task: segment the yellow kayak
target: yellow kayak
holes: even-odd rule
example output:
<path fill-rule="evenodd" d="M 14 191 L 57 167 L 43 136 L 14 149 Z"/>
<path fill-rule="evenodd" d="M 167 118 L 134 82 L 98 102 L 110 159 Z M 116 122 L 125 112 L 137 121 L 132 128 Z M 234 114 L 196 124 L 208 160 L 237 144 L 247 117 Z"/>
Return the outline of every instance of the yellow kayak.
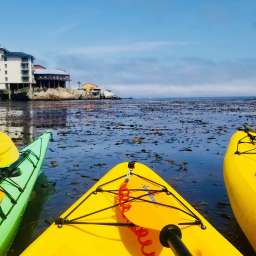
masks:
<path fill-rule="evenodd" d="M 221 255 L 242 255 L 239 251 L 230 243 L 202 216 L 187 202 L 167 183 L 151 169 L 140 163 L 131 162 L 118 164 L 106 174 L 90 189 L 65 212 L 40 236 L 20 255 L 24 256 L 41 255 L 47 256 L 52 255 L 73 255 L 77 256 L 92 255 L 123 255 L 141 256 L 200 255 L 212 256 Z"/>
<path fill-rule="evenodd" d="M 248 130 L 235 132 L 230 141 L 224 160 L 224 178 L 227 191 L 231 206 L 236 219 L 255 251 L 256 251 L 256 177 L 256 132 Z"/>

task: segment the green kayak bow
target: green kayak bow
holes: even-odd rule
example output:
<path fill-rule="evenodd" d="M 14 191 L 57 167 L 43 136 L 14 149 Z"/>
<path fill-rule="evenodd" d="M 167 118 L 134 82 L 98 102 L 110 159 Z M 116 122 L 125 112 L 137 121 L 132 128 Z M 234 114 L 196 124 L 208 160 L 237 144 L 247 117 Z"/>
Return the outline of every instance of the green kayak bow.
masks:
<path fill-rule="evenodd" d="M 19 159 L 9 167 L 0 169 L 0 256 L 6 255 L 6 254 L 14 239 L 19 225 L 21 221 L 35 183 L 40 173 L 40 171 L 51 135 L 51 132 L 46 132 L 29 145 L 20 151 Z"/>

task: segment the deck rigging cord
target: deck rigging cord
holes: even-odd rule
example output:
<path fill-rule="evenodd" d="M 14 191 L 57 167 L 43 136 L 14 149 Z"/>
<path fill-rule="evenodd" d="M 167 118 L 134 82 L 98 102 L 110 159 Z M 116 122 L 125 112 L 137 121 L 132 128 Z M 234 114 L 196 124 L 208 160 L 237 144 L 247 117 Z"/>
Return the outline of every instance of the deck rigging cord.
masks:
<path fill-rule="evenodd" d="M 123 175 L 106 182 L 98 186 L 95 190 L 91 192 L 63 217 L 56 218 L 54 222 L 60 229 L 63 225 L 72 224 L 84 224 L 91 225 L 89 224 L 100 225 L 105 225 L 125 227 L 136 226 L 136 225 L 132 223 L 122 222 L 93 222 L 81 220 L 87 217 L 109 210 L 109 209 L 118 207 L 121 209 L 126 209 L 127 205 L 133 202 L 138 201 L 156 205 L 173 209 L 180 211 L 191 217 L 196 220 L 189 222 L 182 222 L 177 225 L 199 225 L 202 229 L 206 229 L 200 218 L 194 213 L 178 198 L 164 186 L 150 179 L 138 174 L 133 172 L 130 167 L 128 174 Z M 154 190 L 141 188 L 136 189 L 132 188 L 129 188 L 129 198 L 127 197 L 125 201 L 123 197 L 120 201 L 114 200 L 114 203 L 107 207 L 102 208 L 85 214 L 78 217 L 73 218 L 69 218 L 71 215 L 73 213 L 90 198 L 97 195 L 99 193 L 106 193 L 114 195 L 115 198 L 117 198 L 120 192 L 120 188 L 116 189 L 104 189 L 104 186 L 108 185 L 119 180 L 124 180 L 131 176 L 135 176 L 141 179 L 160 187 Z M 168 196 L 172 197 L 181 204 L 184 209 L 167 204 L 162 203 L 146 199 L 144 199 L 151 195 L 158 194 L 160 193 L 164 193 Z M 138 196 L 131 196 L 132 192 L 139 192 L 145 192 Z"/>
<path fill-rule="evenodd" d="M 256 134 L 256 130 L 251 129 L 249 126 L 245 125 L 244 124 L 243 128 L 240 128 L 237 130 L 245 132 L 246 134 L 245 136 L 238 140 L 236 149 L 235 154 L 241 155 L 242 154 L 256 154 L 256 140 L 256 135 L 253 135 L 252 132 Z M 252 148 L 248 150 L 243 151 L 239 150 L 239 146 L 242 144 L 248 144 L 255 145 L 255 147 Z M 249 137 L 249 141 L 248 139 Z"/>
<path fill-rule="evenodd" d="M 173 224 L 163 227 L 159 230 L 142 225 L 142 226 L 136 224 L 126 216 L 126 212 L 129 212 L 134 206 L 131 202 L 144 202 L 174 209 L 194 218 L 196 220 L 187 222 L 177 223 L 177 225 L 199 225 L 202 230 L 206 229 L 199 217 L 194 213 L 174 194 L 168 190 L 165 186 L 150 179 L 134 172 L 133 171 L 135 162 L 130 162 L 128 165 L 128 173 L 103 183 L 97 187 L 86 196 L 73 208 L 63 217 L 58 218 L 54 221 L 58 228 L 62 228 L 63 225 L 72 224 L 70 225 L 79 224 L 107 225 L 111 226 L 126 227 L 134 234 L 139 245 L 139 248 L 142 256 L 156 256 L 157 254 L 156 250 L 157 246 L 156 240 L 154 239 L 156 231 L 160 231 L 160 241 L 162 246 L 171 248 L 175 253 L 175 255 L 191 256 L 185 244 L 181 240 L 181 235 L 177 237 L 177 230 L 181 231 L 179 227 Z M 107 207 L 99 209 L 77 217 L 71 218 L 71 214 L 73 213 L 91 197 L 99 193 L 109 193 L 114 196 L 114 203 Z M 89 216 L 106 211 L 115 207 L 118 210 L 116 214 L 117 222 L 93 222 L 81 220 Z M 180 203 L 183 209 L 169 204 L 160 203 L 155 200 L 154 195 L 158 194 L 163 193 L 173 198 Z M 143 184 L 143 188 L 128 188 L 128 184 L 132 176 L 133 176 L 146 182 L 159 189 L 150 189 Z M 122 181 L 117 185 L 119 189 L 106 189 L 103 187 L 117 181 Z M 132 192 L 138 192 L 142 193 L 137 196 L 132 195 Z M 170 226 L 175 226 L 175 232 L 169 229 Z M 167 226 L 169 232 L 164 232 Z M 144 199 L 149 196 L 150 200 Z M 167 247 L 165 241 L 168 245 Z"/>
<path fill-rule="evenodd" d="M 42 147 L 42 138 L 40 138 L 40 148 L 38 156 L 36 153 L 31 150 L 21 150 L 20 152 L 20 156 L 18 160 L 10 166 L 5 168 L 0 168 L 0 192 L 3 192 L 8 198 L 12 204 L 12 205 L 7 212 L 3 211 L 0 204 L 0 226 L 10 213 L 27 186 L 27 185 L 30 180 L 41 157 Z M 16 182 L 13 179 L 14 177 L 19 176 L 19 167 L 25 160 L 29 161 L 33 167 L 33 169 L 26 182 L 23 186 L 21 186 Z M 2 186 L 4 182 L 10 185 L 15 188 L 19 191 L 19 195 L 15 198 Z M 32 155 L 35 159 L 34 161 L 31 157 Z"/>
<path fill-rule="evenodd" d="M 137 240 L 140 245 L 140 250 L 143 256 L 154 256 L 156 255 L 154 251 L 146 252 L 151 248 L 147 248 L 153 244 L 153 240 L 148 238 L 149 234 L 149 230 L 147 228 L 134 225 L 136 226 L 130 226 L 130 230 L 134 233 L 137 238 Z M 127 187 L 129 180 L 128 176 L 123 183 L 121 185 L 118 192 L 118 197 L 115 199 L 120 203 L 119 207 L 120 211 L 120 217 L 124 219 L 127 223 L 131 223 L 127 217 L 125 216 L 125 212 L 129 211 L 131 207 L 132 207 L 130 202 L 127 201 L 130 199 L 130 191 L 128 187 Z"/>

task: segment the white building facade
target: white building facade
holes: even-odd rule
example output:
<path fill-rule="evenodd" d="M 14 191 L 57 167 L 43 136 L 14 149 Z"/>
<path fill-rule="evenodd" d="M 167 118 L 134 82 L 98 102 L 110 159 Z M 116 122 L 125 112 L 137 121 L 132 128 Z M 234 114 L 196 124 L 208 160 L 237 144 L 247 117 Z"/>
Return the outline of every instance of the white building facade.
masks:
<path fill-rule="evenodd" d="M 18 89 L 24 87 L 28 87 L 35 83 L 33 72 L 33 62 L 34 58 L 32 55 L 21 52 L 11 52 L 4 48 L 0 48 L 0 90 L 13 90 Z"/>

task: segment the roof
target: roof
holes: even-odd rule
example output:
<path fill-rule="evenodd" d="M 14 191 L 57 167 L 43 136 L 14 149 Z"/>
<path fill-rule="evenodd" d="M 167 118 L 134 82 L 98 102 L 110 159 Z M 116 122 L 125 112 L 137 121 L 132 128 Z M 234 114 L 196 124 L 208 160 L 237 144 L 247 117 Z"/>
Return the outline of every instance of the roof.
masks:
<path fill-rule="evenodd" d="M 97 85 L 90 83 L 86 83 L 82 85 L 82 87 L 83 89 L 88 91 L 93 90 L 99 90 L 99 87 Z"/>
<path fill-rule="evenodd" d="M 0 50 L 4 51 L 5 56 L 8 57 L 12 57 L 27 58 L 32 58 L 34 61 L 34 57 L 33 55 L 22 52 L 14 52 L 10 51 L 5 48 L 0 46 Z"/>
<path fill-rule="evenodd" d="M 0 46 L 0 50 L 5 52 L 8 51 L 4 48 Z"/>
<path fill-rule="evenodd" d="M 45 69 L 47 68 L 39 64 L 34 64 L 33 66 L 34 70 L 39 69 Z"/>
<path fill-rule="evenodd" d="M 66 72 L 62 70 L 56 69 L 35 69 L 34 72 L 35 75 L 64 75 L 68 76 L 69 74 Z"/>
<path fill-rule="evenodd" d="M 15 57 L 26 58 L 30 58 L 34 59 L 35 58 L 31 55 L 23 52 L 14 52 L 6 51 L 6 56 L 9 57 Z"/>

